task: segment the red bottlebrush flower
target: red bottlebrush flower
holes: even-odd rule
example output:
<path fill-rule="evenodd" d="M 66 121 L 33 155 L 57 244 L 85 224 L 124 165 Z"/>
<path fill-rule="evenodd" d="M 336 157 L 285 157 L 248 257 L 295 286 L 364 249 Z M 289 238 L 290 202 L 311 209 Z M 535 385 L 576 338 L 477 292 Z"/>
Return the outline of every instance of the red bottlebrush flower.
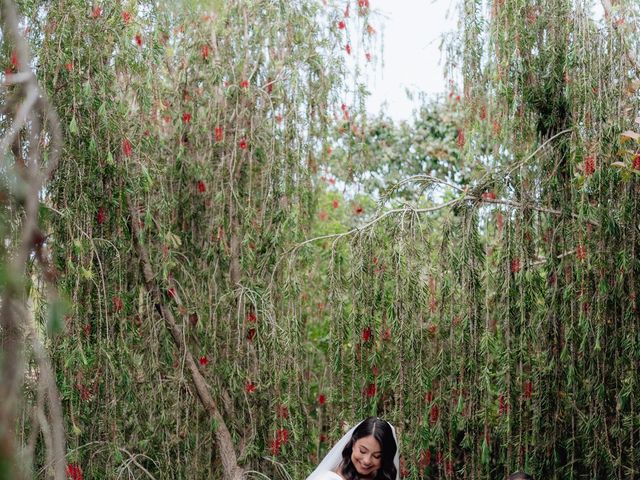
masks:
<path fill-rule="evenodd" d="M 441 450 L 438 450 L 436 453 L 435 461 L 437 465 L 441 465 L 443 460 L 443 454 Z"/>
<path fill-rule="evenodd" d="M 350 44 L 346 44 L 345 49 L 346 53 L 349 55 L 351 54 L 351 48 Z"/>
<path fill-rule="evenodd" d="M 131 142 L 127 139 L 124 139 L 122 143 L 122 151 L 125 156 L 131 156 L 132 152 L 132 146 Z"/>
<path fill-rule="evenodd" d="M 320 443 L 323 443 L 327 441 L 327 436 L 324 434 L 320 434 L 319 439 Z"/>
<path fill-rule="evenodd" d="M 333 209 L 337 209 L 339 206 L 339 201 L 336 199 L 335 198 L 332 202 L 332 205 Z"/>
<path fill-rule="evenodd" d="M 429 467 L 431 463 L 431 459 L 432 455 L 430 450 L 425 450 L 421 453 L 419 463 L 420 467 L 424 468 L 428 468 Z"/>
<path fill-rule="evenodd" d="M 123 11 L 122 14 L 122 19 L 125 24 L 125 25 L 130 23 L 131 17 L 131 16 L 130 12 L 126 11 Z"/>
<path fill-rule="evenodd" d="M 633 169 L 638 170 L 640 170 L 640 154 L 636 154 L 633 160 Z"/>
<path fill-rule="evenodd" d="M 277 416 L 280 418 L 286 419 L 290 416 L 289 415 L 288 407 L 284 405 L 279 405 L 277 408 Z"/>
<path fill-rule="evenodd" d="M 458 148 L 463 148 L 465 144 L 465 135 L 463 130 L 462 129 L 458 129 L 457 134 L 457 140 L 456 140 Z"/>
<path fill-rule="evenodd" d="M 511 272 L 514 273 L 518 273 L 521 269 L 520 259 L 517 257 L 511 260 Z"/>
<path fill-rule="evenodd" d="M 430 421 L 431 424 L 435 424 L 438 421 L 439 417 L 439 409 L 438 405 L 433 404 L 431 408 L 429 417 Z"/>
<path fill-rule="evenodd" d="M 201 55 L 203 59 L 203 60 L 207 60 L 209 55 L 209 46 L 205 44 L 201 46 Z"/>
<path fill-rule="evenodd" d="M 347 105 L 344 103 L 341 104 L 341 109 L 343 112 L 347 111 Z"/>
<path fill-rule="evenodd" d="M 322 221 L 326 221 L 328 218 L 328 213 L 325 211 L 323 210 L 319 212 L 319 219 Z"/>
<path fill-rule="evenodd" d="M 376 33 L 376 31 L 374 27 L 372 25 L 368 24 L 367 27 L 367 33 L 370 35 L 372 35 Z"/>
<path fill-rule="evenodd" d="M 190 122 L 192 118 L 192 114 L 188 112 L 184 112 L 182 116 L 182 119 L 184 123 L 188 123 Z"/>
<path fill-rule="evenodd" d="M 198 322 L 199 318 L 197 313 L 193 313 L 189 315 L 189 322 L 191 326 L 196 326 Z"/>
<path fill-rule="evenodd" d="M 487 116 L 487 109 L 485 105 L 482 105 L 480 110 L 480 114 L 479 116 L 480 120 L 485 120 Z"/>
<path fill-rule="evenodd" d="M 136 34 L 135 36 L 135 40 L 136 44 L 140 47 L 142 46 L 142 38 L 140 34 Z"/>
<path fill-rule="evenodd" d="M 242 138 L 239 142 L 238 146 L 239 146 L 240 149 L 247 149 L 248 145 L 246 139 Z"/>
<path fill-rule="evenodd" d="M 365 52 L 365 57 L 367 62 L 370 62 L 371 60 L 371 53 L 369 52 Z"/>
<path fill-rule="evenodd" d="M 276 434 L 276 438 L 278 442 L 282 445 L 287 443 L 288 439 L 289 433 L 287 429 L 284 428 L 282 429 L 277 430 Z"/>
<path fill-rule="evenodd" d="M 330 156 L 331 156 L 333 151 L 331 147 L 329 146 L 327 146 L 326 151 L 327 155 Z"/>
<path fill-rule="evenodd" d="M 92 398 L 92 393 L 90 389 L 85 386 L 81 384 L 78 384 L 77 387 L 80 394 L 80 397 L 82 401 L 88 401 Z"/>
<path fill-rule="evenodd" d="M 377 391 L 377 388 L 375 383 L 371 383 L 366 387 L 365 392 L 366 397 L 371 398 L 375 396 Z"/>
<path fill-rule="evenodd" d="M 595 158 L 592 156 L 587 156 L 584 161 L 584 165 L 583 169 L 584 173 L 586 176 L 590 176 L 594 174 L 595 172 Z"/>
<path fill-rule="evenodd" d="M 338 22 L 338 27 L 341 31 L 342 30 L 346 29 L 346 24 L 344 20 L 342 20 Z"/>
<path fill-rule="evenodd" d="M 496 194 L 492 191 L 488 192 L 483 192 L 482 195 L 482 199 L 486 201 L 489 200 L 495 200 L 496 198 Z"/>
<path fill-rule="evenodd" d="M 427 391 L 424 397 L 424 400 L 426 404 L 430 404 L 433 400 L 433 394 L 431 391 Z"/>
<path fill-rule="evenodd" d="M 70 62 L 66 64 L 66 68 L 67 72 L 71 73 L 72 72 L 74 67 L 73 63 Z"/>
<path fill-rule="evenodd" d="M 83 333 L 86 338 L 88 338 L 91 332 L 91 325 L 89 324 L 87 324 L 83 326 Z"/>
<path fill-rule="evenodd" d="M 364 212 L 364 208 L 360 205 L 355 205 L 353 210 L 356 215 L 360 215 Z"/>
<path fill-rule="evenodd" d="M 114 312 L 118 312 L 122 310 L 123 308 L 123 303 L 122 299 L 118 296 L 113 296 L 112 299 L 113 310 Z"/>
<path fill-rule="evenodd" d="M 245 79 L 241 81 L 239 85 L 240 85 L 240 88 L 248 88 L 249 86 L 249 81 Z"/>
<path fill-rule="evenodd" d="M 362 9 L 370 8 L 369 7 L 369 0 L 358 0 L 358 7 Z"/>
<path fill-rule="evenodd" d="M 257 332 L 255 328 L 250 328 L 247 333 L 247 340 L 251 342 L 253 341 L 256 335 L 256 331 Z"/>
<path fill-rule="evenodd" d="M 256 385 L 251 382 L 246 382 L 245 387 L 245 392 L 249 394 L 252 394 L 256 392 Z"/>
<path fill-rule="evenodd" d="M 390 328 L 386 328 L 384 332 L 382 337 L 384 341 L 392 340 L 391 339 L 391 330 Z"/>
<path fill-rule="evenodd" d="M 404 478 L 409 476 L 410 472 L 406 465 L 406 459 L 403 457 L 400 458 L 400 463 L 399 467 L 400 467 L 399 472 L 401 477 Z"/>
<path fill-rule="evenodd" d="M 524 382 L 523 389 L 523 397 L 526 399 L 531 399 L 532 397 L 533 390 L 533 386 L 532 382 L 529 380 Z"/>
<path fill-rule="evenodd" d="M 175 299 L 177 295 L 175 288 L 171 288 L 167 289 L 167 291 L 168 296 L 172 299 Z"/>
<path fill-rule="evenodd" d="M 103 11 L 102 7 L 98 6 L 94 6 L 96 7 L 93 7 L 91 15 L 93 19 L 96 19 L 102 16 L 103 12 Z"/>
<path fill-rule="evenodd" d="M 208 365 L 209 361 L 207 356 L 201 356 L 199 359 L 199 364 L 204 367 L 205 367 Z"/>
<path fill-rule="evenodd" d="M 504 394 L 500 394 L 499 397 L 498 404 L 499 402 L 499 413 L 500 415 L 504 415 L 508 413 L 509 407 L 508 402 L 507 402 Z"/>
<path fill-rule="evenodd" d="M 283 116 L 279 114 L 275 117 L 277 123 L 279 124 L 280 123 L 283 121 Z"/>
<path fill-rule="evenodd" d="M 11 54 L 10 59 L 11 69 L 13 70 L 17 70 L 18 68 L 18 59 L 17 52 L 13 51 Z"/>
<path fill-rule="evenodd" d="M 97 212 L 96 219 L 97 223 L 100 225 L 104 224 L 106 220 L 107 213 L 105 208 L 104 207 L 100 207 Z"/>
<path fill-rule="evenodd" d="M 430 322 L 427 328 L 428 333 L 432 336 L 434 336 L 436 333 L 437 335 L 438 328 L 436 324 L 432 322 Z"/>
<path fill-rule="evenodd" d="M 503 229 L 504 223 L 504 217 L 502 213 L 500 212 L 498 212 L 496 216 L 496 225 L 499 233 L 501 233 Z"/>
<path fill-rule="evenodd" d="M 276 456 L 280 454 L 281 444 L 278 440 L 279 439 L 273 439 L 275 440 L 271 440 L 269 449 L 271 454 L 274 456 Z"/>
<path fill-rule="evenodd" d="M 317 400 L 319 405 L 323 406 L 326 402 L 326 396 L 323 394 L 319 394 Z"/>
<path fill-rule="evenodd" d="M 576 249 L 576 256 L 578 260 L 582 261 L 586 258 L 587 254 L 586 246 L 582 245 L 578 245 Z"/>
<path fill-rule="evenodd" d="M 372 331 L 370 327 L 366 327 L 366 328 L 362 330 L 361 334 L 361 338 L 363 342 L 367 342 L 371 340 L 372 335 Z"/>
<path fill-rule="evenodd" d="M 332 177 L 328 179 L 329 183 L 329 184 L 333 186 L 334 184 L 335 186 L 336 181 L 335 177 Z"/>
<path fill-rule="evenodd" d="M 344 17 L 346 18 L 350 17 L 350 7 L 348 4 L 344 12 Z"/>
<path fill-rule="evenodd" d="M 206 192 L 206 183 L 202 180 L 198 180 L 197 185 L 197 189 L 199 193 L 203 193 Z"/>
<path fill-rule="evenodd" d="M 249 311 L 246 316 L 246 320 L 250 323 L 256 323 L 257 321 L 257 317 L 256 313 L 252 310 L 253 311 Z"/>
<path fill-rule="evenodd" d="M 373 366 L 372 369 L 372 373 L 376 378 L 380 373 L 380 371 L 378 367 L 377 366 Z"/>
<path fill-rule="evenodd" d="M 494 120 L 492 123 L 492 127 L 494 135 L 498 136 L 501 132 L 501 126 L 499 122 Z"/>
<path fill-rule="evenodd" d="M 219 142 L 223 140 L 224 133 L 223 132 L 223 128 L 220 126 L 218 126 L 214 128 L 214 138 L 216 142 Z"/>
<path fill-rule="evenodd" d="M 83 472 L 81 467 L 77 464 L 68 464 L 66 468 L 66 474 L 69 480 L 83 480 Z"/>
<path fill-rule="evenodd" d="M 453 467 L 453 462 L 450 460 L 448 460 L 445 464 L 445 472 L 448 477 L 452 476 L 454 468 Z"/>

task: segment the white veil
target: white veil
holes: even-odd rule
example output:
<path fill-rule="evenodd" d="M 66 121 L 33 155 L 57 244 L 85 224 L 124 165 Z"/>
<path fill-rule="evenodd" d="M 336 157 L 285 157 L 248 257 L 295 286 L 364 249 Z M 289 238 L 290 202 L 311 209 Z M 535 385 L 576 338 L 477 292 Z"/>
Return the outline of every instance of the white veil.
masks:
<path fill-rule="evenodd" d="M 331 471 L 335 471 L 342 461 L 342 451 L 351 439 L 353 432 L 362 422 L 361 421 L 350 429 L 332 448 L 320 463 L 316 469 L 308 476 L 306 480 L 314 480 L 324 473 Z M 400 480 L 400 472 L 399 463 L 400 451 L 395 429 L 391 423 L 387 422 L 391 428 L 396 446 L 396 453 L 394 458 L 394 462 L 397 474 L 396 475 L 396 480 Z"/>

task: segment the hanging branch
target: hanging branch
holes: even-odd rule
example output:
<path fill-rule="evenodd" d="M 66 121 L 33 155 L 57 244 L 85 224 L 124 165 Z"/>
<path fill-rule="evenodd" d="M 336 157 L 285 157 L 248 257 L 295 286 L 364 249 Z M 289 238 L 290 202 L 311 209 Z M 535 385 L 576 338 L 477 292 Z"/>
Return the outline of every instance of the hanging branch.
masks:
<path fill-rule="evenodd" d="M 144 279 L 146 289 L 152 297 L 158 312 L 161 316 L 177 348 L 184 359 L 191 375 L 194 386 L 200 402 L 211 417 L 216 427 L 215 434 L 224 471 L 224 477 L 233 480 L 239 480 L 243 475 L 243 470 L 238 465 L 237 459 L 230 433 L 222 416 L 207 386 L 205 379 L 199 370 L 192 354 L 185 342 L 181 331 L 177 324 L 170 308 L 163 299 L 160 289 L 155 278 L 147 250 L 141 242 L 140 219 L 139 214 L 130 199 L 127 199 L 130 216 L 130 224 L 133 235 L 134 246 L 139 259 L 141 271 Z"/>
<path fill-rule="evenodd" d="M 19 73 L 7 74 L 3 88 L 13 88 L 5 112 L 17 105 L 10 125 L 0 142 L 0 158 L 7 158 L 10 148 L 15 158 L 15 169 L 24 185 L 23 196 L 15 199 L 22 212 L 19 236 L 20 240 L 8 268 L 8 277 L 12 281 L 6 286 L 0 312 L 2 363 L 0 374 L 0 473 L 6 474 L 6 478 L 25 478 L 17 459 L 17 449 L 15 443 L 16 406 L 21 392 L 24 365 L 22 356 L 28 339 L 31 343 L 38 366 L 40 386 L 46 394 L 46 403 L 49 419 L 45 414 L 43 402 L 36 406 L 38 422 L 32 426 L 35 430 L 39 427 L 46 441 L 47 462 L 53 469 L 53 479 L 65 480 L 65 436 L 61 403 L 51 363 L 47 352 L 35 330 L 32 315 L 27 305 L 28 301 L 23 292 L 22 281 L 26 274 L 26 266 L 34 251 L 43 270 L 49 293 L 49 302 L 56 301 L 55 276 L 43 261 L 44 237 L 38 227 L 39 196 L 45 183 L 58 165 L 59 154 L 62 146 L 62 136 L 57 116 L 37 82 L 35 75 L 30 69 L 31 59 L 28 44 L 21 34 L 15 3 L 9 0 L 4 0 L 1 5 L 2 31 L 4 38 L 10 40 L 13 45 Z M 49 138 L 49 158 L 46 166 L 41 163 L 40 146 L 45 138 Z M 24 130 L 28 135 L 26 159 L 21 134 Z M 41 125 L 46 122 L 47 130 Z"/>
<path fill-rule="evenodd" d="M 614 29 L 617 29 L 617 25 L 614 23 L 613 16 L 613 8 L 612 4 L 610 0 L 601 0 L 601 3 L 605 12 L 605 17 L 607 18 Z M 636 72 L 640 72 L 640 66 L 637 60 L 633 56 L 629 47 L 626 41 L 622 38 L 623 43 L 625 47 L 625 55 L 630 64 L 632 65 Z"/>

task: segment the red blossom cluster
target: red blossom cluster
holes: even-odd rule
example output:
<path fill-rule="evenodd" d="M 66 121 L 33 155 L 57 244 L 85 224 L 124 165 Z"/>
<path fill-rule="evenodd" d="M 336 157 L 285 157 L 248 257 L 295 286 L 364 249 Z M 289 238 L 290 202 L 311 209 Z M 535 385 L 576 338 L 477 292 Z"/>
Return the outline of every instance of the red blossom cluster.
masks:
<path fill-rule="evenodd" d="M 82 469 L 78 464 L 72 463 L 74 464 L 68 464 L 66 468 L 66 474 L 69 480 L 83 480 L 84 478 Z"/>

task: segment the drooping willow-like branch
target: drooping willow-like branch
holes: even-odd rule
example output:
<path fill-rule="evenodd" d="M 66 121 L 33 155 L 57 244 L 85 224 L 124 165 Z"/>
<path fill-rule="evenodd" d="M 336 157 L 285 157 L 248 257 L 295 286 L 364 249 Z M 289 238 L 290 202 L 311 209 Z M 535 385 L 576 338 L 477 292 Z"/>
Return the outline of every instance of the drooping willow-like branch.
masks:
<path fill-rule="evenodd" d="M 36 409 L 34 429 L 40 428 L 45 441 L 47 463 L 53 470 L 53 479 L 60 480 L 66 479 L 65 436 L 61 402 L 48 352 L 37 334 L 22 284 L 27 274 L 27 264 L 34 253 L 40 264 L 49 294 L 48 299 L 50 303 L 58 298 L 55 279 L 47 260 L 44 238 L 38 227 L 38 214 L 40 203 L 40 194 L 46 181 L 56 169 L 62 145 L 62 135 L 57 116 L 40 87 L 32 70 L 29 46 L 21 34 L 16 6 L 12 0 L 2 0 L 0 18 L 3 39 L 13 44 L 17 73 L 7 75 L 1 87 L 9 91 L 4 114 L 11 121 L 0 142 L 0 159 L 10 158 L 10 150 L 15 158 L 14 169 L 22 185 L 21 192 L 11 199 L 20 215 L 18 243 L 9 257 L 7 268 L 9 282 L 5 289 L 0 310 L 0 352 L 2 356 L 0 373 L 0 473 L 16 479 L 25 478 L 32 465 L 23 465 L 19 458 L 18 449 L 15 443 L 15 429 L 18 400 L 21 395 L 24 370 L 23 352 L 30 341 L 38 367 L 41 396 Z M 49 159 L 46 164 L 42 163 L 40 145 L 45 143 L 48 138 Z"/>

